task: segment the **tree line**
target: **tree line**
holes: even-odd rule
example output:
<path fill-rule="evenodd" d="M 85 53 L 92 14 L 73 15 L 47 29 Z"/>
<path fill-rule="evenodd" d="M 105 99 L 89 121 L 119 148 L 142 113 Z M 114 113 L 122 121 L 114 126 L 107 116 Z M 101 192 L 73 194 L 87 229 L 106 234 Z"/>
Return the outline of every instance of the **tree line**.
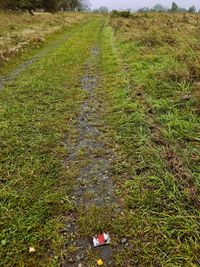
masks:
<path fill-rule="evenodd" d="M 174 2 L 172 2 L 171 8 L 166 7 L 160 4 L 156 4 L 153 8 L 145 7 L 142 8 L 137 11 L 140 12 L 173 12 L 171 13 L 181 12 L 196 13 L 197 11 L 195 6 L 193 5 L 188 9 L 181 7 L 180 7 Z"/>
<path fill-rule="evenodd" d="M 88 0 L 0 0 L 0 9 L 6 10 L 17 11 L 29 11 L 32 15 L 34 10 L 43 10 L 49 12 L 55 12 L 60 10 L 69 11 L 80 11 L 89 9 L 89 4 Z"/>

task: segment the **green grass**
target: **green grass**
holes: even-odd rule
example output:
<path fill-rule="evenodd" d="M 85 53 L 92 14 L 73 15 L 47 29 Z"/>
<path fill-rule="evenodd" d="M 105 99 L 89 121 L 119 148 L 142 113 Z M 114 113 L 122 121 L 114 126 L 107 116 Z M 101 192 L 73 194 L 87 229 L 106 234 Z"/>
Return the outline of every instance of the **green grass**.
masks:
<path fill-rule="evenodd" d="M 79 170 L 74 169 L 68 170 L 66 164 L 62 163 L 67 158 L 68 148 L 65 143 L 65 138 L 69 133 L 76 134 L 69 122 L 79 114 L 80 106 L 86 95 L 81 89 L 81 77 L 83 73 L 83 65 L 89 56 L 91 46 L 95 43 L 102 18 L 97 18 L 88 24 L 76 30 L 71 38 L 50 54 L 33 65 L 13 83 L 5 88 L 0 94 L 1 102 L 0 114 L 1 120 L 0 124 L 1 154 L 1 166 L 0 170 L 1 180 L 1 262 L 2 266 L 12 266 L 16 263 L 20 266 L 46 266 L 55 262 L 49 255 L 53 252 L 56 260 L 60 253 L 64 240 L 59 232 L 69 211 L 74 207 L 68 199 L 69 194 L 73 188 L 73 179 Z M 29 246 L 35 246 L 36 254 L 28 254 Z"/>
<path fill-rule="evenodd" d="M 196 112 L 198 99 L 194 97 L 192 89 L 198 82 L 198 78 L 191 77 L 190 67 L 175 59 L 180 48 L 184 49 L 185 41 L 191 32 L 181 31 L 181 34 L 188 34 L 185 40 L 181 40 L 179 46 L 174 48 L 167 44 L 158 42 L 154 48 L 155 43 L 140 42 L 145 38 L 151 37 L 151 28 L 154 27 L 158 37 L 165 25 L 165 15 L 153 15 L 149 14 L 149 30 L 140 29 L 148 18 L 138 15 L 137 21 L 130 19 L 111 19 L 111 25 L 118 28 L 116 36 L 112 36 L 112 31 L 108 26 L 104 38 L 104 52 L 102 60 L 104 82 L 103 89 L 98 93 L 104 95 L 104 109 L 105 124 L 112 126 L 110 133 L 111 140 L 115 140 L 116 163 L 112 166 L 116 181 L 119 185 L 118 191 L 120 198 L 124 198 L 125 214 L 115 222 L 116 232 L 129 237 L 132 248 L 127 248 L 117 254 L 116 259 L 117 266 L 125 266 L 123 263 L 142 266 L 199 266 L 199 232 L 200 228 L 199 219 L 199 170 L 198 163 L 199 145 L 198 132 L 199 118 Z M 178 17 L 172 15 L 169 19 L 175 23 Z M 186 94 L 191 96 L 188 101 L 183 99 Z M 199 38 L 194 30 L 194 38 Z M 192 52 L 197 57 L 197 50 Z M 197 44 L 197 39 L 191 41 Z"/>
<path fill-rule="evenodd" d="M 74 24 L 66 26 L 67 27 L 62 28 L 57 32 L 53 34 L 46 36 L 45 40 L 37 45 L 28 46 L 21 51 L 21 52 L 14 56 L 8 61 L 0 66 L 0 74 L 1 76 L 5 76 L 10 73 L 18 66 L 31 59 L 38 55 L 43 53 L 50 54 L 52 50 L 56 50 L 57 46 L 59 46 L 59 44 L 63 42 L 63 40 L 67 41 L 67 38 L 72 36 L 75 32 L 89 22 L 95 17 L 93 16 L 88 15 L 84 20 L 80 22 L 75 22 L 74 20 Z M 43 57 L 42 55 L 41 58 Z"/>
<path fill-rule="evenodd" d="M 68 237 L 63 238 L 60 231 L 66 222 L 70 221 L 69 216 L 71 211 L 75 212 L 79 229 L 77 236 L 87 239 L 97 232 L 106 230 L 110 232 L 112 239 L 114 266 L 199 266 L 200 237 L 199 208 L 199 138 L 198 134 L 199 120 L 199 79 L 197 74 L 199 65 L 198 48 L 198 15 L 187 16 L 168 14 L 147 14 L 143 15 L 132 15 L 128 18 L 112 17 L 110 25 L 103 26 L 104 18 L 97 17 L 81 28 L 72 29 L 73 35 L 67 42 L 33 65 L 13 83 L 6 87 L 1 93 L 0 121 L 1 157 L 1 245 L 1 265 L 12 266 L 16 263 L 20 266 L 57 266 L 65 252 L 67 256 L 76 254 L 77 247 L 73 244 L 63 253 L 63 244 Z M 102 132 L 103 143 L 112 150 L 113 161 L 110 172 L 116 187 L 116 195 L 120 201 L 107 208 L 93 205 L 86 212 L 71 201 L 70 194 L 77 185 L 76 178 L 84 164 L 88 163 L 83 150 L 79 150 L 77 154 L 80 163 L 73 162 L 69 169 L 67 156 L 70 148 L 66 146 L 66 137 L 70 138 L 71 145 L 77 144 L 77 136 L 76 119 L 80 111 L 81 104 L 86 98 L 86 94 L 81 88 L 81 79 L 87 71 L 84 66 L 90 56 L 90 50 L 96 43 L 101 50 L 99 62 L 95 60 L 94 72 L 99 81 L 95 91 L 97 103 L 96 120 Z M 93 250 L 88 250 L 88 266 L 94 266 L 96 254 Z M 127 237 L 128 247 L 119 244 L 122 237 Z M 29 254 L 28 250 L 31 245 L 36 248 L 36 254 Z M 119 204 L 122 208 L 121 212 L 115 212 Z M 170 23 L 171 31 L 166 33 Z M 188 47 L 192 48 L 188 55 Z M 97 151 L 101 156 L 103 152 Z"/>
<path fill-rule="evenodd" d="M 41 46 L 44 42 L 45 44 L 47 39 L 54 34 L 61 32 L 65 29 L 83 22 L 87 21 L 91 16 L 85 13 L 71 13 L 62 12 L 55 14 L 44 12 L 35 12 L 33 17 L 29 14 L 24 13 L 20 14 L 10 12 L 6 12 L 0 11 L 0 34 L 1 38 L 0 47 L 0 67 L 5 64 L 7 64 L 10 59 L 18 55 L 31 48 Z"/>

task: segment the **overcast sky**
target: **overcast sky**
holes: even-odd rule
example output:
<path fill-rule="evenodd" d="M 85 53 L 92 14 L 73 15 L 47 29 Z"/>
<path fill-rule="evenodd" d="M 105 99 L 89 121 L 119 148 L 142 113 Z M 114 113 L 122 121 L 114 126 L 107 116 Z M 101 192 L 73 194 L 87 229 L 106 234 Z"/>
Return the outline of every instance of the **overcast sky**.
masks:
<path fill-rule="evenodd" d="M 106 6 L 110 9 L 129 9 L 127 8 L 134 9 L 134 10 L 139 8 L 148 6 L 151 7 L 158 3 L 162 4 L 162 5 L 170 7 L 172 2 L 171 0 L 142 0 L 138 1 L 134 0 L 90 0 L 91 5 L 92 3 L 92 8 L 98 8 L 101 6 Z M 197 9 L 200 9 L 200 0 L 175 0 L 175 1 L 180 7 L 184 7 L 187 8 L 193 5 L 195 5 Z"/>

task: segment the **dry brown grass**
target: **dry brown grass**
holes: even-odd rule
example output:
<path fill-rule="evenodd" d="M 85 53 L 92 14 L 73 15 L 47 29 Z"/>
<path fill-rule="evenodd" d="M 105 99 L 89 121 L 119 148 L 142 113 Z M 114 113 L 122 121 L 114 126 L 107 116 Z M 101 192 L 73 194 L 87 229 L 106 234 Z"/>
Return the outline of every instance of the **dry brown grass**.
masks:
<path fill-rule="evenodd" d="M 197 92 L 197 88 L 200 81 L 200 14 L 175 14 L 165 13 L 161 14 L 157 13 L 149 13 L 147 14 L 133 14 L 128 18 L 117 16 L 113 16 L 111 19 L 111 24 L 115 29 L 116 35 L 116 39 L 125 44 L 131 43 L 135 46 L 140 48 L 141 53 L 136 55 L 140 61 L 145 60 L 153 64 L 152 61 L 155 55 L 157 55 L 157 59 L 163 55 L 169 58 L 169 63 L 168 67 L 162 67 L 154 73 L 158 81 L 164 81 L 174 83 L 184 83 L 192 85 Z"/>
<path fill-rule="evenodd" d="M 111 20 L 111 24 L 116 30 L 116 38 L 120 44 L 120 49 L 125 49 L 125 59 L 129 58 L 129 65 L 133 64 L 132 71 L 130 75 L 135 82 L 130 95 L 135 96 L 138 87 L 142 93 L 143 99 L 140 103 L 146 111 L 148 119 L 153 119 L 153 127 L 156 122 L 156 120 L 163 123 L 162 127 L 159 125 L 150 129 L 153 141 L 156 145 L 164 146 L 168 153 L 165 157 L 168 166 L 175 178 L 183 182 L 184 188 L 193 188 L 192 175 L 193 168 L 192 161 L 190 171 L 186 166 L 190 160 L 189 149 L 186 150 L 186 154 L 185 167 L 181 159 L 173 150 L 174 144 L 179 145 L 182 151 L 182 141 L 185 144 L 193 139 L 193 146 L 195 147 L 194 141 L 198 142 L 197 130 L 199 109 L 200 59 L 200 14 L 174 14 L 164 13 L 133 14 L 128 18 L 120 17 L 120 12 L 117 16 L 113 16 Z M 166 140 L 162 137 L 164 132 L 162 128 L 166 128 L 166 121 L 170 121 L 173 125 L 173 131 L 177 132 L 173 141 L 171 130 L 169 130 Z M 162 101 L 169 101 L 167 107 L 172 109 L 166 113 L 166 105 L 163 110 L 156 113 L 155 101 L 162 106 Z M 183 128 L 187 128 L 187 136 L 184 136 Z M 194 199 L 194 190 L 188 194 Z M 187 121 L 191 121 L 191 130 L 187 125 Z M 194 133 L 192 133 L 192 127 L 194 127 Z M 180 145 L 178 139 L 182 139 Z M 196 201 L 197 207 L 200 202 Z M 165 122 L 163 119 L 165 113 Z M 195 149 L 190 147 L 191 151 Z M 150 120 L 149 125 L 151 126 Z"/>
<path fill-rule="evenodd" d="M 26 47 L 31 46 L 37 46 L 45 40 L 49 36 L 54 33 L 61 31 L 61 30 L 74 24 L 87 19 L 89 15 L 82 13 L 60 13 L 56 14 L 46 13 L 36 13 L 32 16 L 28 14 L 19 14 L 0 12 L 0 62 L 1 64 L 8 61 L 11 57 L 23 51 Z"/>
<path fill-rule="evenodd" d="M 154 36 L 159 32 L 158 38 L 162 36 L 163 37 L 169 36 L 171 38 L 171 34 L 173 33 L 179 36 L 185 33 L 184 37 L 188 34 L 192 34 L 199 35 L 200 31 L 200 14 L 173 14 L 167 13 L 163 14 L 155 13 L 151 13 L 147 14 L 132 14 L 130 18 L 119 17 L 112 17 L 111 21 L 112 27 L 123 30 L 125 36 L 129 38 L 136 39 L 140 37 L 142 41 L 144 38 L 151 35 L 151 32 Z M 165 40 L 168 41 L 168 39 Z"/>

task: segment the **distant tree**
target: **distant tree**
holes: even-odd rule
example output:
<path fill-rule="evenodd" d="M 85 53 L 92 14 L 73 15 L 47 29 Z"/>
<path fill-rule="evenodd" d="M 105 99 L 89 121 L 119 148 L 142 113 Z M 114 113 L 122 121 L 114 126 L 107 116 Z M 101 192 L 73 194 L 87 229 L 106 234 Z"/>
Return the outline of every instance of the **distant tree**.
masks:
<path fill-rule="evenodd" d="M 192 14 L 196 13 L 196 7 L 194 5 L 192 6 L 188 9 L 188 13 L 194 13 Z"/>
<path fill-rule="evenodd" d="M 77 11 L 81 8 L 81 4 L 79 0 L 62 0 L 60 1 L 56 1 L 55 6 L 56 10 L 60 10 L 63 9 L 65 11 L 74 11 L 78 10 Z"/>
<path fill-rule="evenodd" d="M 186 8 L 182 8 L 180 6 L 178 11 L 181 13 L 186 13 L 188 10 Z"/>
<path fill-rule="evenodd" d="M 141 13 L 145 13 L 150 11 L 149 7 L 143 7 L 139 9 L 138 10 L 137 12 Z"/>
<path fill-rule="evenodd" d="M 45 11 L 54 12 L 58 11 L 62 9 L 68 11 L 88 10 L 90 6 L 88 0 L 0 0 L 0 8 L 3 9 L 12 10 L 16 10 L 20 11 L 27 10 L 31 13 L 33 14 L 33 12 L 32 11 L 38 8 L 41 8 L 45 10 Z"/>
<path fill-rule="evenodd" d="M 160 4 L 156 4 L 151 10 L 157 12 L 163 12 L 167 11 L 167 8 Z"/>
<path fill-rule="evenodd" d="M 57 4 L 58 4 L 56 0 L 42 0 L 42 7 L 46 10 L 44 11 L 51 12 L 55 12 L 57 9 Z"/>
<path fill-rule="evenodd" d="M 99 13 L 109 13 L 109 9 L 105 6 L 101 6 L 98 10 L 99 10 Z"/>
<path fill-rule="evenodd" d="M 17 8 L 19 5 L 19 1 L 7 0 L 0 0 L 0 3 L 1 9 L 8 9 L 12 10 L 17 9 Z"/>
<path fill-rule="evenodd" d="M 173 1 L 172 6 L 170 11 L 173 12 L 178 12 L 179 10 L 179 9 L 178 5 L 174 2 Z"/>
<path fill-rule="evenodd" d="M 99 13 L 99 9 L 92 9 L 92 12 L 95 13 Z"/>
<path fill-rule="evenodd" d="M 42 5 L 42 4 L 41 0 L 0 0 L 0 5 L 1 9 L 5 9 L 19 11 L 27 10 L 28 11 L 32 14 L 33 14 L 32 11 L 36 9 L 41 7 Z"/>
<path fill-rule="evenodd" d="M 79 11 L 89 11 L 91 9 L 91 5 L 89 1 L 90 0 L 79 0 Z"/>
<path fill-rule="evenodd" d="M 131 17 L 131 11 L 129 10 L 124 10 L 120 11 L 116 10 L 114 10 L 111 12 L 111 16 L 114 17 L 125 17 L 126 18 Z"/>

